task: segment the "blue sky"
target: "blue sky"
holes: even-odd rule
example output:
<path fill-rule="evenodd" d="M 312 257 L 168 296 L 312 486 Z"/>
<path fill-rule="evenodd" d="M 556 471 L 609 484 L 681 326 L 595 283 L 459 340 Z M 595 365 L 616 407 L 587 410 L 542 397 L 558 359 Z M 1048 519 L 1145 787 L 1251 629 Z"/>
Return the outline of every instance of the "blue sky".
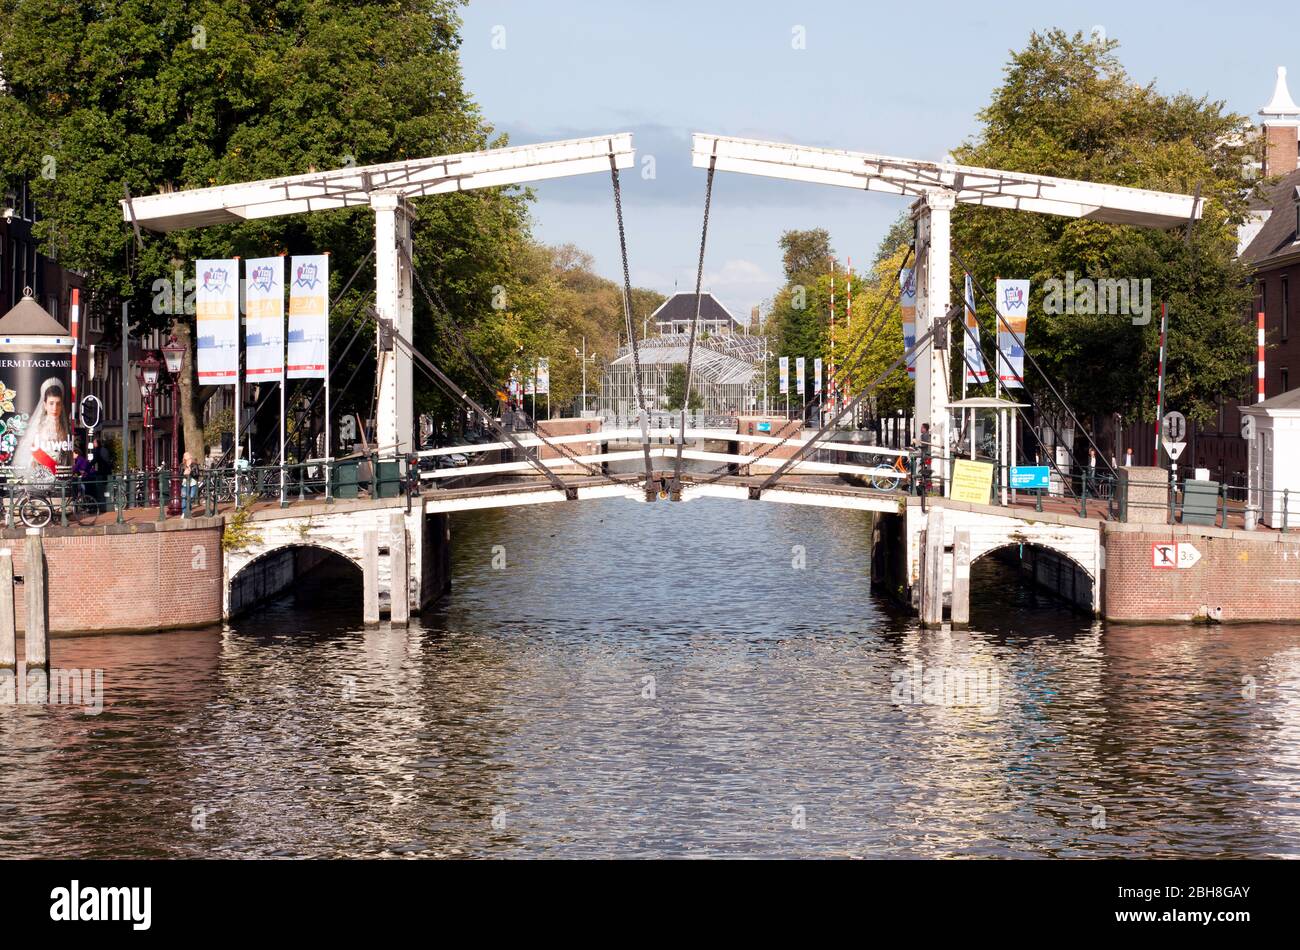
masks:
<path fill-rule="evenodd" d="M 632 131 L 639 156 L 654 155 L 655 178 L 624 172 L 624 200 L 633 282 L 665 292 L 694 289 L 705 174 L 690 167 L 690 134 L 703 131 L 936 160 L 976 130 L 976 114 L 999 82 L 1011 48 L 1020 49 L 1033 29 L 1101 30 L 1122 43 L 1118 54 L 1133 77 L 1163 90 L 1209 96 L 1253 117 L 1271 95 L 1278 64 L 1290 67 L 1292 94 L 1300 99 L 1300 4 L 1158 3 L 852 3 L 827 0 L 650 2 L 563 0 L 473 0 L 464 10 L 462 59 L 466 85 L 491 123 L 517 144 L 622 131 Z M 719 173 L 715 182 L 704 282 L 738 316 L 772 295 L 782 281 L 778 237 L 787 228 L 826 227 L 838 257 L 866 265 L 886 228 L 907 204 L 902 198 Z M 534 233 L 548 243 L 572 242 L 591 253 L 604 276 L 618 277 L 618 249 L 609 179 L 594 175 L 536 185 Z M 805 48 L 794 48 L 795 29 L 801 29 Z"/>

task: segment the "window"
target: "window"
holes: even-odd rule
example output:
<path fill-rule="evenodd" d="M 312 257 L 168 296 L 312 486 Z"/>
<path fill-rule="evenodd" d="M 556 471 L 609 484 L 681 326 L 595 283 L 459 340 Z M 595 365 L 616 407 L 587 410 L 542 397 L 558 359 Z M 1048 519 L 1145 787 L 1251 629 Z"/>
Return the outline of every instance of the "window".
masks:
<path fill-rule="evenodd" d="M 1281 341 L 1286 341 L 1288 337 L 1289 325 L 1289 283 L 1288 276 L 1281 276 L 1281 304 L 1280 327 L 1280 337 Z"/>
<path fill-rule="evenodd" d="M 1259 282 L 1259 299 L 1258 312 L 1267 314 L 1267 282 L 1262 279 Z"/>
<path fill-rule="evenodd" d="M 1280 371 L 1281 392 L 1284 393 L 1289 391 L 1289 370 L 1283 367 Z"/>

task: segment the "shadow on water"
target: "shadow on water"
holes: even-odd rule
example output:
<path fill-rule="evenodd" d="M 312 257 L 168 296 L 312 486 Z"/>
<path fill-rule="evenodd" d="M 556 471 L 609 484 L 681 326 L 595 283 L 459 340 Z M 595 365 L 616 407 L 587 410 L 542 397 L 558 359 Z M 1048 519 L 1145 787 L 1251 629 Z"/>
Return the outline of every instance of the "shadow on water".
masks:
<path fill-rule="evenodd" d="M 362 622 L 363 581 L 361 571 L 352 563 L 337 555 L 330 555 L 322 562 L 296 579 L 289 589 L 230 621 L 227 627 L 232 634 L 267 639 L 285 636 L 319 639 L 343 635 L 355 631 Z"/>

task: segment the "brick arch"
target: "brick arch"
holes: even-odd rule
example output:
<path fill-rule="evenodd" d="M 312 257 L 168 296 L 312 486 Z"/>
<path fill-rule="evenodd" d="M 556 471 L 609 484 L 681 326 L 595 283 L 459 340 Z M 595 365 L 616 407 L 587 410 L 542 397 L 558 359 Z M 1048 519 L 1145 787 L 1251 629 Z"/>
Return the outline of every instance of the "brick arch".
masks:
<path fill-rule="evenodd" d="M 226 617 L 241 611 L 247 598 L 241 586 L 250 582 L 249 570 L 261 567 L 274 574 L 287 568 L 287 562 L 278 565 L 271 563 L 275 558 L 283 559 L 288 552 L 294 552 L 293 573 L 297 573 L 300 566 L 297 553 L 302 551 L 321 552 L 351 564 L 360 575 L 363 569 L 359 551 L 345 550 L 341 545 L 326 543 L 310 538 L 282 539 L 268 544 L 261 544 L 226 554 L 225 573 L 223 588 L 223 613 Z"/>
<path fill-rule="evenodd" d="M 1071 551 L 1044 539 L 1025 539 L 1023 540 L 1014 540 L 999 544 L 991 545 L 978 551 L 972 550 L 971 557 L 972 565 L 978 561 L 996 552 L 1018 547 L 1035 548 L 1051 552 L 1069 561 L 1077 568 L 1084 573 L 1094 585 L 1097 580 L 1094 571 Z"/>
<path fill-rule="evenodd" d="M 997 552 L 1022 547 L 1028 552 L 1028 571 L 1034 582 L 1079 607 L 1097 612 L 1100 605 L 1100 592 L 1096 574 L 1071 551 L 1060 545 L 1044 543 L 1044 539 L 1024 539 L 990 546 L 978 553 L 972 552 L 971 564 Z M 1048 552 L 1052 557 L 1039 558 L 1036 552 Z M 1023 560 L 1021 570 L 1025 569 Z"/>

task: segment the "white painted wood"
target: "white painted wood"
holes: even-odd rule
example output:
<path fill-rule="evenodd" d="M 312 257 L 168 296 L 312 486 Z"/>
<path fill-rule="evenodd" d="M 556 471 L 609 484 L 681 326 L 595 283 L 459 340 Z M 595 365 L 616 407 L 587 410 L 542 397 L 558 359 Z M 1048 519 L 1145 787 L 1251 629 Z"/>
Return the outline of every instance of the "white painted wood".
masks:
<path fill-rule="evenodd" d="M 48 602 L 48 569 L 43 547 L 43 541 L 40 529 L 27 529 L 24 574 L 27 611 L 24 635 L 26 665 L 29 669 L 49 667 Z"/>
<path fill-rule="evenodd" d="M 408 624 L 410 612 L 409 558 L 405 517 L 400 513 L 392 515 L 389 534 L 389 555 L 391 576 L 390 591 L 390 622 L 396 625 Z"/>
<path fill-rule="evenodd" d="M 970 589 L 970 531 L 964 528 L 953 531 L 953 574 L 950 613 L 951 622 L 955 625 L 969 623 Z"/>
<path fill-rule="evenodd" d="M 135 220 L 143 227 L 160 232 L 283 215 L 369 205 L 372 192 L 385 191 L 411 198 L 591 173 L 609 173 L 611 153 L 619 169 L 632 167 L 635 157 L 630 133 L 557 141 L 323 171 L 231 185 L 186 190 L 133 198 Z M 132 221 L 132 209 L 123 199 L 123 221 Z"/>
<path fill-rule="evenodd" d="M 371 625 L 380 623 L 380 608 L 378 534 L 375 530 L 366 530 L 362 537 L 363 561 L 363 623 Z"/>
<path fill-rule="evenodd" d="M 712 160 L 720 170 L 917 197 L 943 192 L 951 192 L 959 202 L 1158 228 L 1174 227 L 1201 215 L 1202 202 L 1192 196 L 977 167 L 717 135 L 696 133 L 693 138 L 692 165 L 706 169 Z"/>
<path fill-rule="evenodd" d="M 12 669 L 16 667 L 17 656 L 16 647 L 16 623 L 14 577 L 13 561 L 11 548 L 0 549 L 0 669 Z"/>

